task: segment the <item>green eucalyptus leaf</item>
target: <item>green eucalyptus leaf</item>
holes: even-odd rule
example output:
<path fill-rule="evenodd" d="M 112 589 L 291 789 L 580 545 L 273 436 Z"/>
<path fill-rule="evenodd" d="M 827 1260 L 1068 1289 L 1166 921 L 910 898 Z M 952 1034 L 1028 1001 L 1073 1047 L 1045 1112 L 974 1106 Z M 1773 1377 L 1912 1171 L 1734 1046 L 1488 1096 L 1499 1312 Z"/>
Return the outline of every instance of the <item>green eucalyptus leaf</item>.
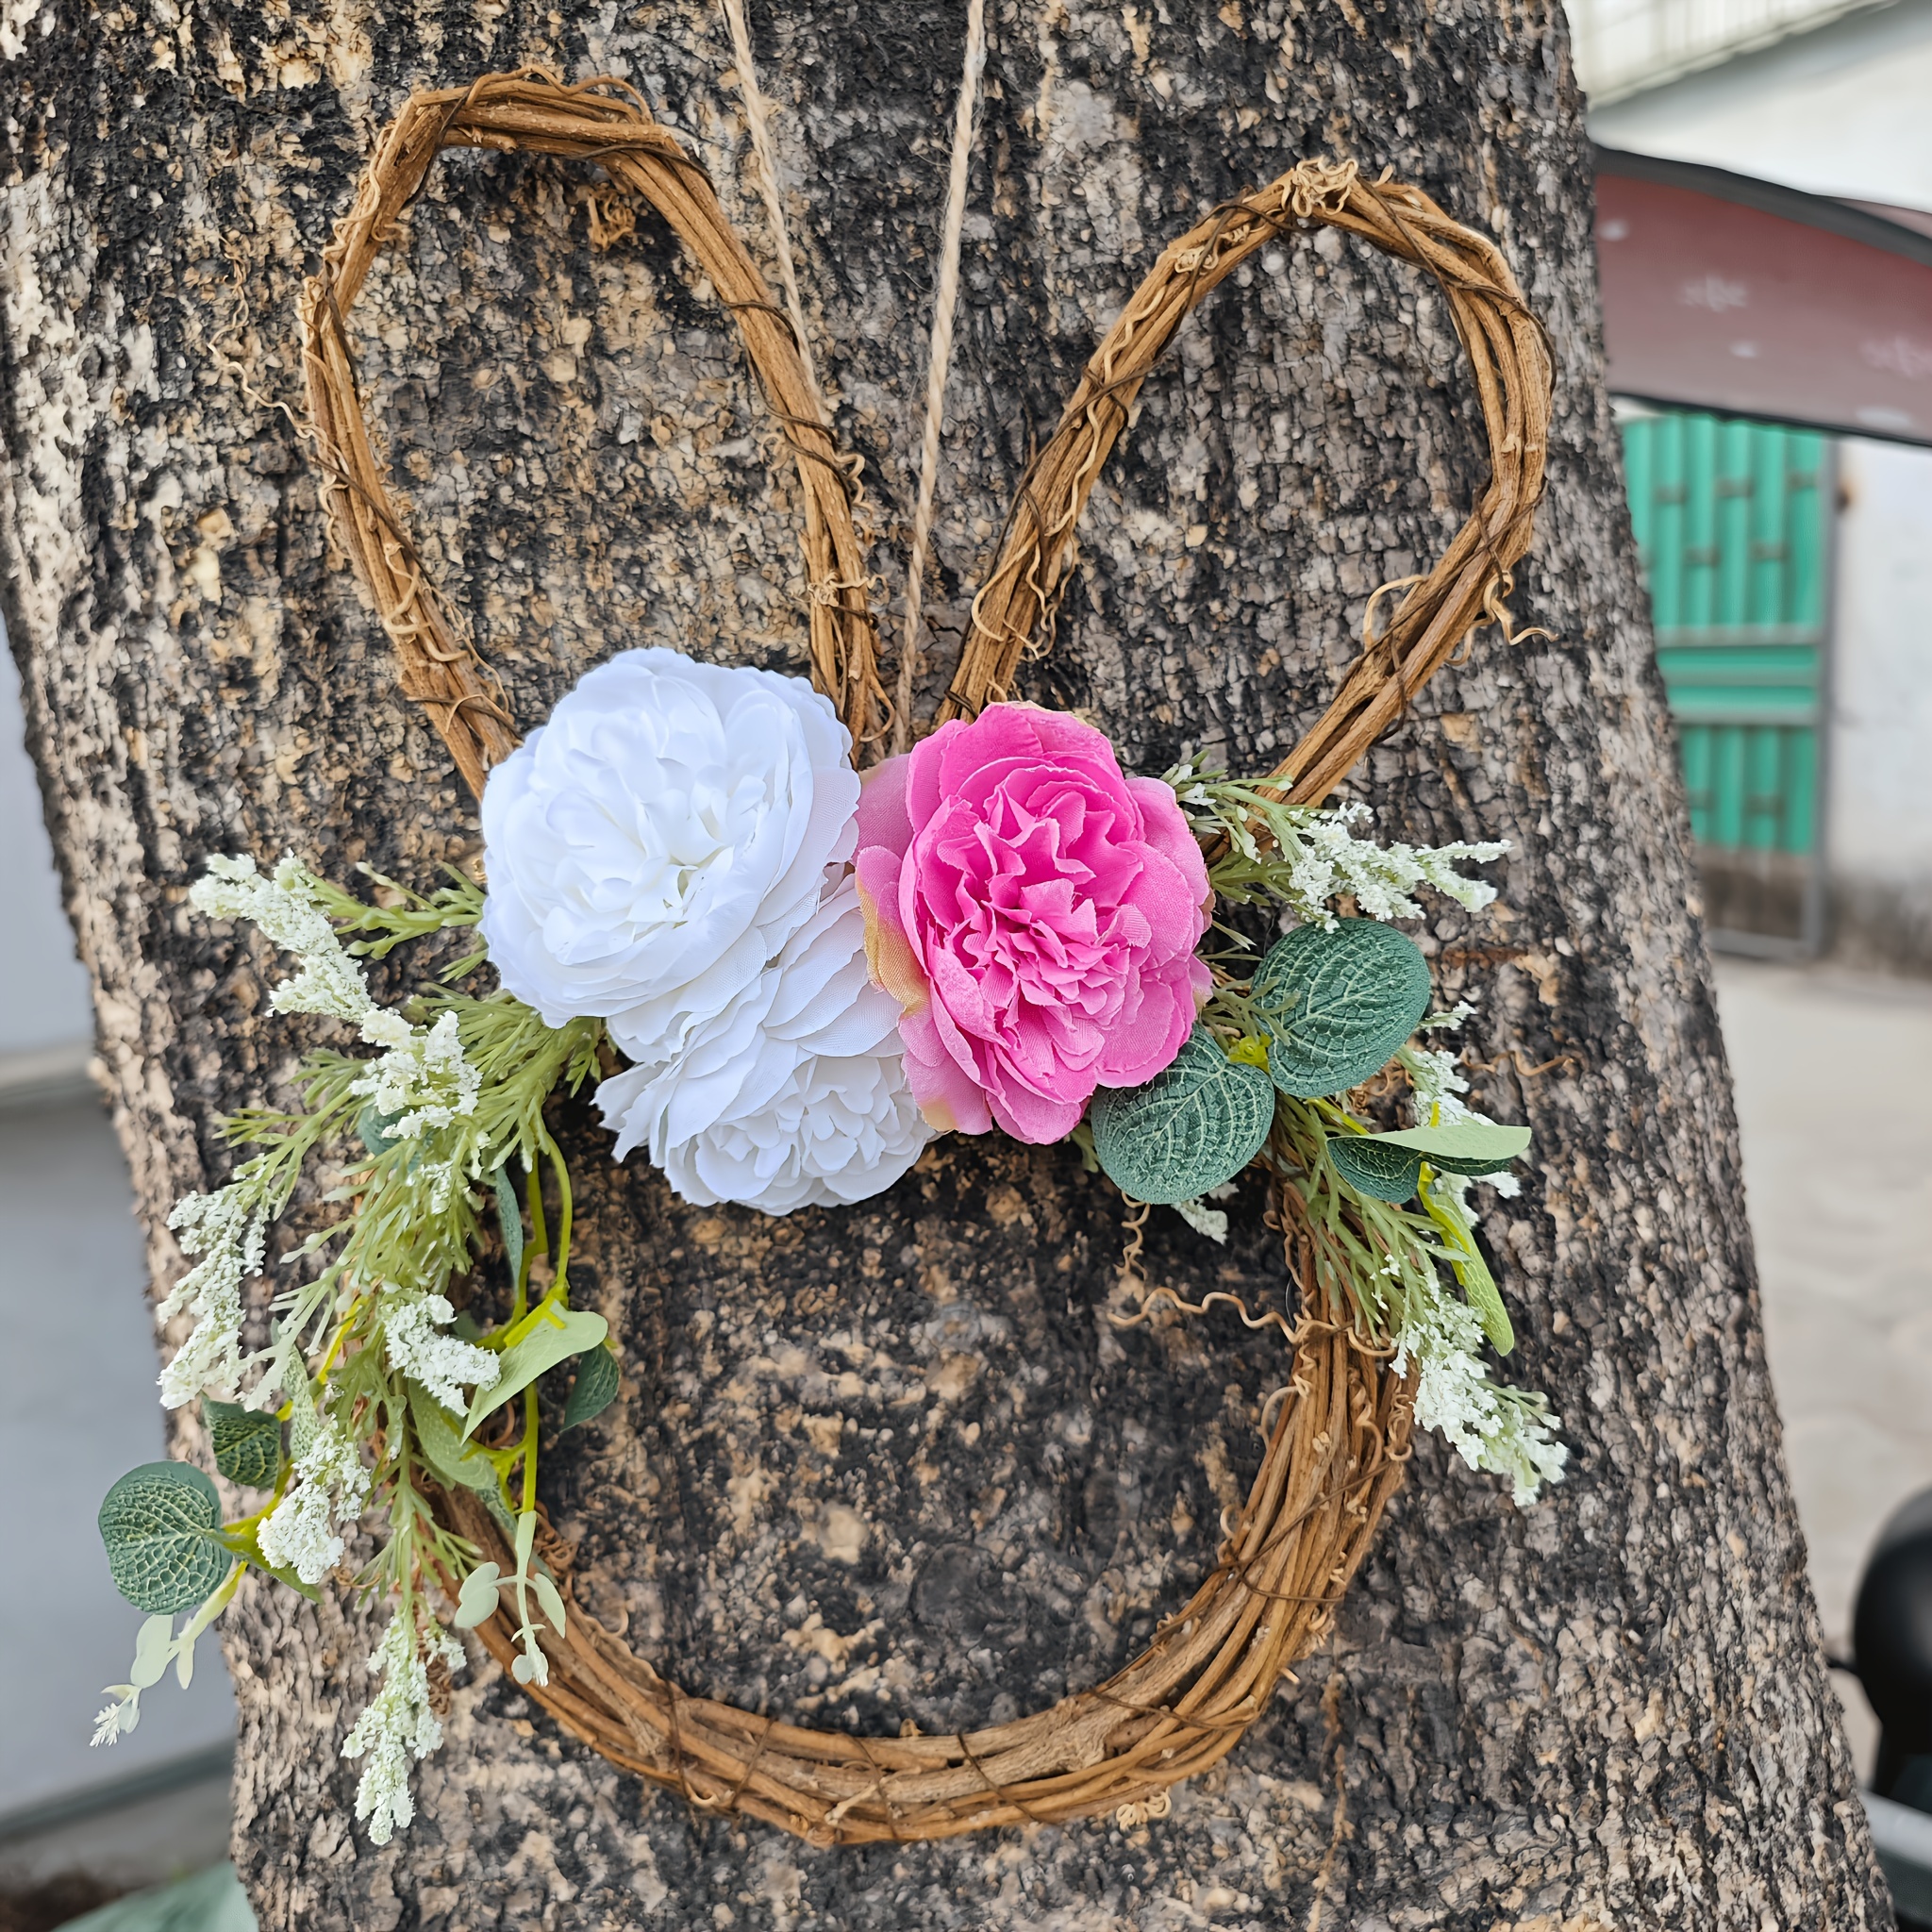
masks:
<path fill-rule="evenodd" d="M 372 1101 L 362 1108 L 357 1119 L 357 1131 L 370 1157 L 378 1157 L 396 1144 L 396 1139 L 386 1130 L 393 1124 L 394 1116 L 385 1116 Z"/>
<path fill-rule="evenodd" d="M 407 1385 L 410 1417 L 419 1449 L 431 1470 L 446 1489 L 465 1488 L 489 1495 L 495 1495 L 499 1486 L 495 1467 L 488 1454 L 467 1443 L 441 1402 L 413 1378 Z"/>
<path fill-rule="evenodd" d="M 1172 1064 L 1141 1088 L 1097 1090 L 1089 1115 L 1095 1153 L 1104 1171 L 1132 1199 L 1163 1205 L 1194 1199 L 1240 1173 L 1263 1146 L 1274 1120 L 1274 1099 L 1271 1081 L 1260 1069 L 1233 1061 L 1209 1031 L 1197 1027 Z"/>
<path fill-rule="evenodd" d="M 1470 1120 L 1460 1120 L 1441 1125 L 1419 1127 L 1368 1137 L 1383 1144 L 1410 1151 L 1441 1171 L 1477 1176 L 1500 1172 L 1529 1149 L 1531 1129 Z"/>
<path fill-rule="evenodd" d="M 1359 1192 L 1392 1203 L 1405 1203 L 1417 1193 L 1424 1161 L 1441 1172 L 1475 1176 L 1500 1172 L 1528 1148 L 1531 1136 L 1528 1128 L 1461 1120 L 1443 1125 L 1374 1134 L 1345 1134 L 1329 1139 L 1328 1153 L 1339 1172 Z"/>
<path fill-rule="evenodd" d="M 1507 1356 L 1514 1349 L 1513 1328 L 1499 1291 L 1476 1242 L 1468 1217 L 1451 1189 L 1437 1190 L 1433 1185 L 1423 1198 L 1426 1212 L 1447 1238 L 1452 1250 L 1452 1266 L 1471 1307 L 1476 1312 L 1486 1335 L 1500 1355 Z"/>
<path fill-rule="evenodd" d="M 1513 1327 L 1491 1274 L 1473 1241 L 1468 1242 L 1463 1258 L 1455 1267 L 1467 1300 L 1481 1321 L 1486 1335 L 1500 1356 L 1507 1356 L 1514 1350 Z"/>
<path fill-rule="evenodd" d="M 174 1617 L 170 1615 L 151 1615 L 143 1623 L 138 1635 L 134 1658 L 129 1674 L 129 1682 L 136 1690 L 145 1690 L 158 1683 L 165 1673 L 172 1650 Z"/>
<path fill-rule="evenodd" d="M 1331 932 L 1315 925 L 1300 926 L 1274 943 L 1255 974 L 1251 991 L 1253 1006 L 1267 1026 L 1269 1070 L 1276 1086 L 1291 1096 L 1309 1098 L 1345 1091 L 1378 1073 L 1407 1040 L 1428 1008 L 1431 992 L 1427 965 L 1415 943 L 1391 926 L 1365 918 L 1347 918 Z"/>
<path fill-rule="evenodd" d="M 494 1171 L 492 1181 L 504 1247 L 512 1284 L 520 1280 L 525 1241 L 522 1209 L 515 1188 L 509 1179 L 509 1162 L 508 1158 Z"/>
<path fill-rule="evenodd" d="M 497 1608 L 500 1576 L 499 1566 L 492 1561 L 480 1564 L 466 1576 L 462 1584 L 453 1622 L 459 1630 L 475 1628 L 488 1620 Z"/>
<path fill-rule="evenodd" d="M 1348 1134 L 1332 1138 L 1327 1142 L 1328 1156 L 1341 1176 L 1362 1195 L 1399 1205 L 1411 1199 L 1418 1192 L 1423 1157 L 1409 1149 L 1390 1146 L 1383 1136 Z"/>
<path fill-rule="evenodd" d="M 225 1579 L 234 1560 L 220 1540 L 221 1513 L 218 1493 L 212 1481 L 200 1470 L 174 1461 L 142 1465 L 121 1477 L 109 1490 L 99 1511 L 98 1524 L 115 1585 L 132 1605 L 156 1615 L 168 1615 L 201 1603 Z"/>
<path fill-rule="evenodd" d="M 550 1576 L 540 1569 L 532 1571 L 529 1580 L 539 1600 L 541 1607 L 559 1639 L 566 1636 L 566 1612 L 562 1598 Z"/>
<path fill-rule="evenodd" d="M 298 1461 L 315 1442 L 321 1433 L 321 1420 L 315 1404 L 313 1391 L 305 1369 L 298 1357 L 292 1376 L 285 1385 L 290 1414 L 289 1454 L 291 1459 Z"/>
<path fill-rule="evenodd" d="M 562 1428 L 567 1431 L 592 1420 L 609 1407 L 619 1393 L 621 1375 L 616 1358 L 608 1347 L 590 1350 L 580 1359 L 575 1382 L 564 1411 Z"/>
<path fill-rule="evenodd" d="M 554 1296 L 540 1304 L 518 1326 L 524 1333 L 500 1355 L 501 1374 L 495 1385 L 476 1391 L 462 1434 L 467 1439 L 484 1420 L 550 1369 L 604 1342 L 608 1333 L 606 1319 L 596 1313 L 562 1308 Z"/>
<path fill-rule="evenodd" d="M 259 1489 L 272 1487 L 280 1472 L 282 1448 L 281 1424 L 275 1415 L 204 1397 L 201 1405 L 218 1471 L 225 1478 L 241 1486 Z"/>

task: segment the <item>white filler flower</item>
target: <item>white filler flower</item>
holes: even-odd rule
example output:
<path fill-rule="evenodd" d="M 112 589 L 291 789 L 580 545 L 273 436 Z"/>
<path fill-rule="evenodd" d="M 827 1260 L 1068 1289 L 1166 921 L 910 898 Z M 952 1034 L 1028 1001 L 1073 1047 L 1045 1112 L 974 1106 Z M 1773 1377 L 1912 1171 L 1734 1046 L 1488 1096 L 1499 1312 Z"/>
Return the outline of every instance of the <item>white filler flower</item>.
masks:
<path fill-rule="evenodd" d="M 600 1017 L 632 1059 L 653 1065 L 670 1059 L 694 1029 L 745 993 L 816 908 L 824 868 L 852 857 L 858 782 L 848 761 L 849 737 L 827 700 L 799 677 L 702 664 L 665 648 L 625 651 L 587 675 L 521 748 L 491 774 L 481 809 L 490 892 L 481 929 L 505 987 L 556 1027 L 573 1017 Z"/>
<path fill-rule="evenodd" d="M 618 1130 L 617 1158 L 644 1143 L 678 1195 L 699 1206 L 733 1202 L 779 1216 L 806 1205 L 853 1204 L 885 1190 L 910 1167 L 930 1135 L 903 1077 L 897 1001 L 871 984 L 864 951 L 864 925 L 855 881 L 843 876 L 829 884 L 824 903 L 764 973 L 692 1033 L 683 1054 L 667 1066 L 641 1065 L 602 1083 L 597 1093 L 607 1125 Z"/>
<path fill-rule="evenodd" d="M 362 1713 L 341 1749 L 343 1758 L 368 1757 L 357 1790 L 357 1817 L 369 1822 L 371 1840 L 377 1846 L 388 1842 L 398 1826 L 406 1827 L 415 1815 L 408 1783 L 410 1758 L 425 1759 L 441 1744 L 442 1727 L 433 1709 L 426 1657 L 455 1670 L 466 1661 L 461 1645 L 432 1623 L 418 1637 L 413 1620 L 405 1613 L 394 1617 L 368 1665 L 384 1678 L 380 1690 Z"/>

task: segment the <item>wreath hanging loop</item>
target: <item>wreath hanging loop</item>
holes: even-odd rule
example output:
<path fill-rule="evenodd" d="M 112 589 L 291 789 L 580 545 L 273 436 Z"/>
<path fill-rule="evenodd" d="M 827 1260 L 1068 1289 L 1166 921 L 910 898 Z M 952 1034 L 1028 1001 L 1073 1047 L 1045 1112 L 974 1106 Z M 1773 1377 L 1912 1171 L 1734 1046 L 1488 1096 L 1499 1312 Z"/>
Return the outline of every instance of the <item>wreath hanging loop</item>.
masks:
<path fill-rule="evenodd" d="M 787 312 L 778 305 L 722 208 L 707 173 L 624 81 L 602 77 L 569 86 L 538 68 L 482 76 L 466 88 L 416 93 L 384 133 L 349 211 L 299 300 L 305 381 L 325 506 L 396 651 L 402 692 L 426 708 L 473 793 L 519 742 L 500 686 L 429 579 L 371 442 L 347 322 L 372 264 L 443 149 L 523 150 L 596 163 L 620 189 L 650 202 L 672 227 L 735 321 L 768 405 L 797 464 L 804 503 L 803 544 L 808 582 L 809 644 L 813 680 L 833 703 L 858 748 L 874 741 L 886 721 L 863 557 L 852 518 L 853 468 L 824 419 Z"/>
<path fill-rule="evenodd" d="M 1107 1682 L 1012 1722 L 960 1734 L 869 1739 L 791 1724 L 680 1690 L 575 1603 L 562 1550 L 536 1543 L 534 1380 L 522 1381 L 531 1449 L 514 1552 L 482 1487 L 443 1477 L 469 1456 L 428 1402 L 409 1425 L 448 1437 L 433 1491 L 441 1523 L 464 1541 L 425 1559 L 465 1606 L 483 1583 L 476 1615 L 458 1614 L 537 1703 L 607 1758 L 709 1809 L 749 1814 L 822 1844 L 946 1838 L 992 1826 L 1109 1814 L 1137 1823 L 1161 1814 L 1170 1788 L 1217 1763 L 1264 1712 L 1283 1675 L 1325 1635 L 1410 1454 L 1416 1370 L 1321 1285 L 1337 1224 L 1315 1219 L 1291 1175 L 1341 1167 L 1333 1149 L 1368 1131 L 1343 1119 L 1339 1141 L 1304 1109 L 1305 1141 L 1270 1171 L 1274 1214 L 1301 1295 L 1285 1389 L 1270 1402 L 1262 1465 L 1206 1580 L 1141 1654 Z M 518 741 L 499 689 L 429 581 L 371 447 L 346 322 L 374 258 L 444 147 L 525 149 L 593 162 L 664 214 L 731 313 L 799 470 L 804 504 L 812 675 L 862 753 L 889 714 L 875 666 L 867 574 L 851 516 L 851 472 L 822 415 L 794 336 L 701 169 L 622 82 L 562 83 L 534 69 L 413 96 L 388 130 L 301 306 L 306 376 L 327 508 L 396 648 L 404 693 L 426 707 L 473 791 Z M 1079 513 L 1148 374 L 1192 308 L 1256 249 L 1299 224 L 1335 225 L 1431 273 L 1469 350 L 1492 471 L 1477 510 L 1377 634 L 1365 618 L 1365 648 L 1326 713 L 1265 786 L 1241 792 L 1241 814 L 1324 797 L 1478 624 L 1498 623 L 1540 491 L 1550 410 L 1549 352 L 1499 252 L 1408 186 L 1363 182 L 1352 163 L 1302 162 L 1257 192 L 1229 202 L 1167 249 L 1096 351 L 1055 434 L 1024 477 L 941 720 L 1004 699 L 1024 656 L 1040 645 L 1068 573 Z M 1490 1173 L 1484 1159 L 1379 1145 L 1404 1137 L 1370 1135 L 1383 1159 L 1355 1163 L 1359 1188 L 1383 1204 L 1440 1158 L 1452 1173 Z M 510 1570 L 555 1599 L 541 1640 L 493 1594 Z M 1456 1271 L 1487 1276 L 1464 1222 L 1424 1196 L 1442 1238 L 1465 1241 Z M 1332 1095 L 1366 1076 L 1337 1067 L 1327 1084 L 1276 1085 L 1286 1094 Z M 225 860 L 224 876 L 252 891 L 253 864 Z M 447 1571 L 462 1547 L 480 1558 L 465 1580 Z M 1239 816 L 1225 827 L 1249 841 L 1267 828 Z M 1244 1070 L 1268 1087 L 1271 1047 Z M 1241 1056 L 1229 1046 L 1214 1068 L 1224 1081 Z M 515 1199 L 503 1221 L 523 1252 Z M 404 1041 L 427 1066 L 433 1038 Z"/>

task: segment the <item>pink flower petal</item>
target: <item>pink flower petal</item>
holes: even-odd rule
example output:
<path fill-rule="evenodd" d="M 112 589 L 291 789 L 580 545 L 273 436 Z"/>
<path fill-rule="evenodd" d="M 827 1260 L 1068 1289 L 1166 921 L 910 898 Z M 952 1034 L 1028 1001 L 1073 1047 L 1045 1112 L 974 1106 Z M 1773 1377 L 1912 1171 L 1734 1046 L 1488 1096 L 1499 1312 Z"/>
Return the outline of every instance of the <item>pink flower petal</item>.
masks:
<path fill-rule="evenodd" d="M 1098 1084 L 1124 1089 L 1145 1084 L 1173 1062 L 1193 1029 L 1196 1012 L 1191 987 L 1178 975 L 1141 985 L 1133 1012 L 1109 1032 L 1098 1076 Z"/>
<path fill-rule="evenodd" d="M 902 1017 L 901 1036 L 905 1050 L 903 1062 L 908 1087 L 924 1119 L 937 1130 L 979 1134 L 990 1131 L 993 1123 L 985 1093 L 978 1082 L 955 1060 L 941 1042 L 929 1012 Z"/>
<path fill-rule="evenodd" d="M 870 846 L 859 851 L 856 870 L 859 902 L 865 924 L 865 947 L 869 971 L 874 983 L 891 994 L 908 1010 L 924 1010 L 930 991 L 915 950 L 898 914 L 898 886 L 903 862 L 886 846 Z"/>
<path fill-rule="evenodd" d="M 1008 703 L 946 726 L 869 778 L 860 808 L 860 885 L 875 901 L 874 973 L 924 998 L 904 1020 L 908 1078 L 930 1117 L 980 1132 L 992 1121 L 1027 1141 L 1059 1140 L 1077 1122 L 1096 1084 L 1139 1085 L 1170 1062 L 1185 1041 L 1211 978 L 1193 952 L 1211 909 L 1204 860 L 1169 786 L 1125 776 L 1106 736 L 1071 715 Z"/>
<path fill-rule="evenodd" d="M 1086 1098 L 1072 1102 L 1051 1100 L 1016 1086 L 990 1095 L 991 1116 L 1012 1138 L 1034 1144 L 1051 1144 L 1062 1140 L 1077 1125 L 1085 1109 Z"/>
<path fill-rule="evenodd" d="M 862 774 L 857 815 L 858 847 L 882 846 L 902 857 L 912 841 L 912 826 L 908 808 L 907 794 L 910 765 L 909 756 L 891 758 Z"/>

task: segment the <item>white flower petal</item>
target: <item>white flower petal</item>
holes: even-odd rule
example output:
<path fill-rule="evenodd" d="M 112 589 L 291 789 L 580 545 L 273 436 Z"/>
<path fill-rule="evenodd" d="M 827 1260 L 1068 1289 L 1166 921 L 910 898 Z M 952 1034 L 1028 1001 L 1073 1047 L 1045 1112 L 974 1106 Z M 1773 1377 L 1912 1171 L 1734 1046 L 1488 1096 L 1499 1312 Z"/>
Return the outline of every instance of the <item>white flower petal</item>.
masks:
<path fill-rule="evenodd" d="M 858 781 L 849 763 L 849 738 L 828 701 L 801 678 L 699 663 L 656 646 L 624 653 L 592 671 L 557 706 L 548 723 L 491 774 L 482 808 L 490 892 L 481 929 L 505 986 L 555 1026 L 580 1015 L 610 1021 L 613 1037 L 640 1063 L 663 1062 L 681 1050 L 693 1030 L 745 992 L 816 908 L 824 869 L 851 858 Z"/>
<path fill-rule="evenodd" d="M 835 875 L 816 910 L 757 980 L 692 1031 L 681 1054 L 660 1065 L 639 1065 L 604 1082 L 596 1093 L 607 1124 L 618 1131 L 617 1158 L 644 1144 L 677 1193 L 696 1205 L 741 1204 L 780 1215 L 803 1206 L 856 1203 L 887 1189 L 909 1168 L 931 1135 L 904 1080 L 897 1003 L 870 983 L 864 960 L 864 924 L 854 880 Z"/>

